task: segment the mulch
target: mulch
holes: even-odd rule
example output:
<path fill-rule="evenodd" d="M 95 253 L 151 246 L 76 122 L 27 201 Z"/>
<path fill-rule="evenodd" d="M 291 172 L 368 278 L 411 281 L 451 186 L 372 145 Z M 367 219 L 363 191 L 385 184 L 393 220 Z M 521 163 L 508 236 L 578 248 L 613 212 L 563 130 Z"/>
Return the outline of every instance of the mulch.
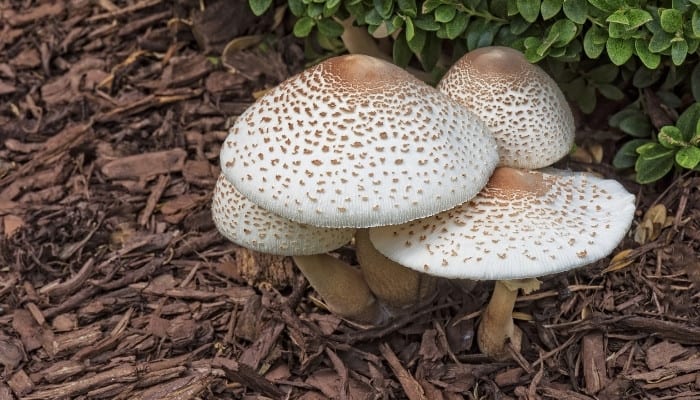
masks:
<path fill-rule="evenodd" d="M 563 161 L 560 166 L 593 171 L 620 180 L 637 195 L 639 212 L 630 235 L 610 258 L 570 273 L 545 278 L 542 290 L 519 298 L 515 315 L 526 339 L 522 353 L 509 362 L 494 362 L 479 354 L 474 343 L 474 326 L 491 290 L 489 282 L 441 282 L 441 293 L 431 304 L 379 327 L 358 326 L 328 313 L 288 258 L 258 254 L 229 243 L 218 234 L 210 218 L 209 203 L 218 171 L 218 152 L 229 125 L 261 92 L 304 67 L 304 43 L 292 37 L 280 8 L 256 19 L 247 11 L 246 2 L 74 1 L 39 2 L 0 0 L 0 367 L 0 399 L 385 399 L 700 399 L 700 177 L 693 173 L 678 174 L 656 185 L 642 187 L 608 165 L 620 135 L 592 141 L 582 129 L 583 154 Z M 342 248 L 339 256 L 354 260 L 352 248 Z"/>

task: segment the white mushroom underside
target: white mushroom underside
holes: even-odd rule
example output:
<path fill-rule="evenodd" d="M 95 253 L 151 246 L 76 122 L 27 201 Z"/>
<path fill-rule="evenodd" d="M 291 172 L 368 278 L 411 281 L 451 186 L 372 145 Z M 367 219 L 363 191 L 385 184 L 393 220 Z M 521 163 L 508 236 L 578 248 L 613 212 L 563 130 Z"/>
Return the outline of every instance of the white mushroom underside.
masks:
<path fill-rule="evenodd" d="M 474 196 L 485 184 L 497 161 L 496 144 L 482 121 L 443 94 L 417 80 L 398 67 L 364 56 L 348 56 L 331 59 L 291 78 L 269 92 L 242 114 L 232 128 L 221 151 L 221 170 L 242 194 L 262 207 L 289 219 L 318 226 L 337 227 L 364 227 L 400 223 L 446 210 Z"/>
<path fill-rule="evenodd" d="M 241 195 L 221 174 L 215 187 L 212 203 L 212 216 L 217 228 L 222 235 L 233 242 L 250 249 L 265 253 L 283 255 L 308 255 L 324 253 L 342 246 L 350 241 L 354 233 L 354 229 L 340 229 L 320 228 L 294 222 L 271 213 L 259 207 Z"/>
<path fill-rule="evenodd" d="M 524 191 L 507 191 L 490 184 L 472 200 L 453 209 L 433 216 L 397 226 L 379 227 L 370 230 L 370 239 L 378 250 L 398 263 L 413 269 L 442 277 L 487 280 L 498 280 L 534 277 L 565 271 L 593 262 L 609 254 L 623 238 L 631 223 L 635 208 L 634 197 L 615 181 L 601 179 L 586 173 L 560 173 L 553 175 L 536 172 L 518 171 L 541 181 L 539 193 Z"/>
<path fill-rule="evenodd" d="M 565 97 L 552 78 L 536 65 L 529 64 L 522 56 L 523 66 L 507 74 L 490 73 L 470 66 L 469 60 L 463 60 L 450 69 L 437 86 L 439 90 L 466 107 L 484 120 L 493 133 L 499 148 L 500 166 L 536 169 L 550 165 L 562 158 L 570 151 L 574 141 L 575 127 L 573 116 Z M 494 62 L 498 61 L 499 57 L 494 57 Z M 499 48 L 490 51 L 503 51 Z M 513 62 L 511 59 L 502 62 Z"/>

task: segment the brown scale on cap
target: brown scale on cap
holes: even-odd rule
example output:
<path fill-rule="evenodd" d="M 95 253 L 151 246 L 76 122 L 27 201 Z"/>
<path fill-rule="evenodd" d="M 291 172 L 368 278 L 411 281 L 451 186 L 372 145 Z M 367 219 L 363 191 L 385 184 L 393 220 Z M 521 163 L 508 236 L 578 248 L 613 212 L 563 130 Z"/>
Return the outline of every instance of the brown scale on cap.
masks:
<path fill-rule="evenodd" d="M 229 133 L 221 152 L 222 171 L 243 195 L 260 206 L 286 218 L 317 226 L 340 227 L 363 227 L 400 223 L 446 210 L 474 196 L 485 184 L 497 161 L 496 146 L 483 122 L 443 94 L 389 63 L 358 54 L 330 59 L 289 79 L 266 94 L 241 115 Z"/>
<path fill-rule="evenodd" d="M 551 165 L 569 152 L 573 144 L 575 129 L 573 115 L 563 94 L 552 78 L 539 67 L 530 63 L 523 54 L 511 48 L 494 46 L 477 49 L 468 53 L 455 63 L 438 84 L 438 89 L 465 106 L 485 121 L 492 131 L 499 147 L 500 166 L 534 169 Z"/>
<path fill-rule="evenodd" d="M 339 229 L 319 228 L 294 222 L 271 213 L 255 205 L 240 194 L 225 178 L 222 173 L 219 178 L 215 187 L 212 203 L 212 216 L 218 230 L 228 239 L 244 247 L 266 253 L 282 255 L 308 255 L 322 253 L 335 249 L 349 242 L 354 234 L 354 229 Z"/>
<path fill-rule="evenodd" d="M 374 228 L 370 230 L 370 238 L 377 249 L 391 259 L 407 267 L 434 275 L 455 278 L 497 280 L 535 277 L 563 271 L 590 263 L 609 254 L 628 230 L 635 210 L 634 197 L 615 181 L 601 179 L 585 173 L 566 173 L 548 174 L 537 171 L 516 170 L 504 167 L 496 170 L 494 176 L 484 190 L 470 201 L 443 213 L 396 226 Z"/>

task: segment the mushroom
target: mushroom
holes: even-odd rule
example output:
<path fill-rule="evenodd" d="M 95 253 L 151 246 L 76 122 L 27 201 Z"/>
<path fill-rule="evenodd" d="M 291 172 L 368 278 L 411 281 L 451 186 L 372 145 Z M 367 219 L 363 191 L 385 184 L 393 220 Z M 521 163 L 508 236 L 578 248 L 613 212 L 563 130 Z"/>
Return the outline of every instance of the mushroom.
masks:
<path fill-rule="evenodd" d="M 295 222 L 276 215 L 258 206 L 241 195 L 222 173 L 217 181 L 213 194 L 212 207 L 212 217 L 217 228 L 222 235 L 233 242 L 250 249 L 261 252 L 292 257 L 313 288 L 321 295 L 330 311 L 344 317 L 365 323 L 378 323 L 384 318 L 384 313 L 362 276 L 360 271 L 326 253 L 351 241 L 354 229 L 321 228 Z"/>
<path fill-rule="evenodd" d="M 485 121 L 493 133 L 499 147 L 500 165 L 517 168 L 536 169 L 551 165 L 566 155 L 573 146 L 575 126 L 571 110 L 562 92 L 553 79 L 540 67 L 529 62 L 521 52 L 507 47 L 492 46 L 477 49 L 467 53 L 452 66 L 437 85 L 438 89 L 469 109 Z"/>
<path fill-rule="evenodd" d="M 396 66 L 385 61 L 359 54 L 331 58 L 287 80 L 261 97 L 238 118 L 225 141 L 220 154 L 222 173 L 246 197 L 263 208 L 286 218 L 315 226 L 336 227 L 367 227 L 401 223 L 447 210 L 473 197 L 486 183 L 498 160 L 495 142 L 482 121 L 443 94 Z"/>
<path fill-rule="evenodd" d="M 608 255 L 624 237 L 630 226 L 635 210 L 634 196 L 616 181 L 601 179 L 590 174 L 562 171 L 529 171 L 503 167 L 497 168 L 486 187 L 473 199 L 451 210 L 429 217 L 396 226 L 370 228 L 370 239 L 378 250 L 391 259 L 409 268 L 442 277 L 497 281 L 491 300 L 483 314 L 478 331 L 478 343 L 482 352 L 496 359 L 507 358 L 506 342 L 509 338 L 518 347 L 519 332 L 511 319 L 518 288 L 532 290 L 538 288 L 538 282 L 533 278 L 565 271 L 591 263 Z"/>
<path fill-rule="evenodd" d="M 221 157 L 222 172 L 243 196 L 262 208 L 287 219 L 314 226 L 337 228 L 361 228 L 402 223 L 449 209 L 473 197 L 486 183 L 498 161 L 496 143 L 484 123 L 465 108 L 395 65 L 365 55 L 347 55 L 329 59 L 287 80 L 261 97 L 238 118 L 222 146 Z M 384 268 L 381 257 L 362 257 L 362 270 L 371 277 L 376 296 L 392 303 L 414 300 L 416 285 L 407 283 L 403 296 L 396 297 L 390 288 L 397 284 L 395 276 L 368 269 Z M 422 281 L 414 272 L 406 270 L 403 275 L 411 275 L 414 282 Z M 371 245 L 364 246 L 360 235 L 357 248 L 370 250 Z"/>

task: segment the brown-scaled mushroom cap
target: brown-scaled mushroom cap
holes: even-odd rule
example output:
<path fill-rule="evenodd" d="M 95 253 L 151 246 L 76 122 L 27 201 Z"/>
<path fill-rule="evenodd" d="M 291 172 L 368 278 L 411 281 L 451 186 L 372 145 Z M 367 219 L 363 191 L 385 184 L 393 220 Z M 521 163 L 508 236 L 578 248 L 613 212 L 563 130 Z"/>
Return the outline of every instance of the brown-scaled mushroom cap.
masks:
<path fill-rule="evenodd" d="M 598 178 L 590 174 L 560 171 L 554 174 L 501 167 L 496 170 L 484 190 L 472 200 L 446 212 L 400 225 L 370 229 L 370 239 L 378 250 L 389 258 L 405 266 L 437 276 L 483 280 L 501 280 L 537 277 L 564 271 L 588 264 L 609 254 L 622 239 L 629 228 L 635 211 L 634 197 L 615 181 Z"/>
<path fill-rule="evenodd" d="M 257 251 L 272 254 L 292 256 L 317 254 L 324 253 L 342 246 L 350 241 L 354 233 L 354 229 L 339 229 L 321 228 L 298 223 L 276 215 L 259 207 L 240 194 L 230 182 L 221 174 L 216 184 L 212 201 L 212 217 L 219 232 L 228 239 L 244 247 Z"/>
<path fill-rule="evenodd" d="M 499 146 L 500 165 L 517 168 L 536 169 L 551 165 L 563 157 L 570 151 L 573 144 L 575 128 L 572 112 L 562 92 L 555 82 L 544 70 L 528 61 L 521 52 L 507 47 L 492 46 L 480 48 L 467 53 L 450 68 L 438 85 L 438 89 L 465 106 L 485 121 L 493 133 Z"/>
<path fill-rule="evenodd" d="M 245 197 L 267 210 L 289 219 L 316 226 L 337 227 L 365 227 L 400 223 L 449 209 L 473 197 L 486 183 L 497 162 L 496 144 L 483 122 L 457 103 L 398 67 L 387 62 L 363 55 L 348 55 L 329 59 L 289 79 L 267 93 L 241 115 L 232 128 L 221 150 L 222 172 Z"/>

